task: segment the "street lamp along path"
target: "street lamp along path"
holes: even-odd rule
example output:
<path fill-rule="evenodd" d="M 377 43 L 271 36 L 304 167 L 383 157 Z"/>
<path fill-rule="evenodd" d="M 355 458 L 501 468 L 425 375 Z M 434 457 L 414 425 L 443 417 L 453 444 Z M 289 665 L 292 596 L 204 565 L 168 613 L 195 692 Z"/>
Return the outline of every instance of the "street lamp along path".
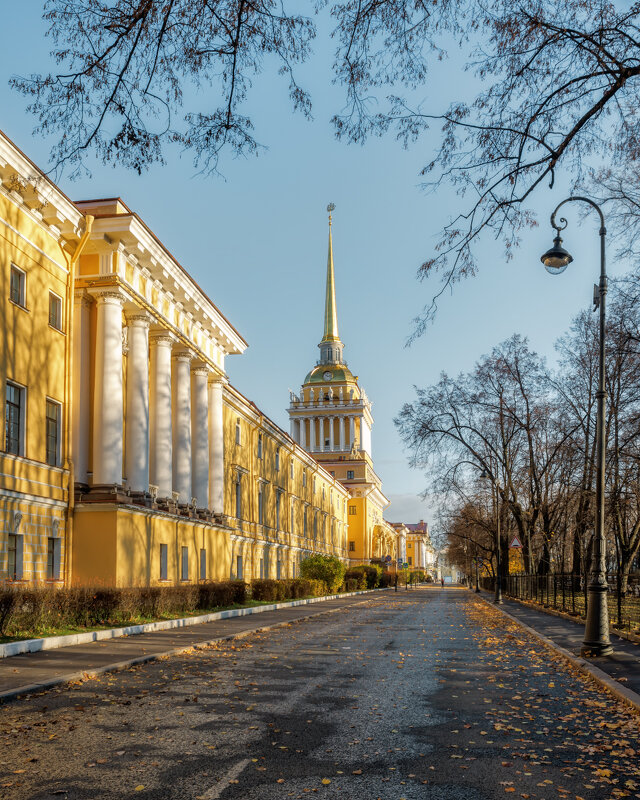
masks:
<path fill-rule="evenodd" d="M 572 196 L 560 202 L 551 215 L 551 225 L 556 231 L 553 245 L 540 259 L 550 274 L 561 274 L 574 259 L 563 247 L 560 232 L 567 227 L 567 220 L 562 216 L 556 224 L 556 214 L 564 204 L 575 201 L 586 203 L 597 211 L 600 219 L 600 278 L 594 310 L 599 308 L 599 372 L 597 397 L 596 443 L 596 509 L 595 530 L 592 543 L 588 590 L 587 615 L 583 645 L 581 652 L 583 656 L 600 656 L 612 654 L 613 650 L 610 642 L 607 597 L 606 560 L 606 543 L 604 529 L 605 462 L 606 454 L 605 423 L 606 398 L 605 381 L 605 302 L 607 287 L 605 260 L 605 245 L 606 229 L 602 210 L 593 200 L 580 196 Z"/>

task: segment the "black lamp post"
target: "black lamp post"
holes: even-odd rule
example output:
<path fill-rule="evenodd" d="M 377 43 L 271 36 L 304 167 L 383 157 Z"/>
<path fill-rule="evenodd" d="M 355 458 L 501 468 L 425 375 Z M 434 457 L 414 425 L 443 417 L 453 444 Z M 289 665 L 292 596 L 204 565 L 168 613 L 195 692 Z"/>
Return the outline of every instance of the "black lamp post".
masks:
<path fill-rule="evenodd" d="M 605 300 L 607 289 L 607 280 L 605 266 L 605 241 L 606 231 L 603 213 L 595 202 L 586 197 L 577 196 L 564 199 L 551 214 L 551 225 L 557 231 L 552 247 L 540 259 L 550 274 L 562 274 L 573 258 L 563 247 L 560 232 L 567 227 L 567 220 L 562 217 L 556 225 L 556 214 L 563 205 L 569 202 L 578 201 L 586 203 L 596 210 L 600 219 L 600 278 L 597 296 L 594 291 L 595 308 L 599 308 L 599 374 L 597 398 L 596 443 L 596 518 L 588 587 L 587 617 L 582 651 L 582 655 L 608 655 L 613 653 L 609 635 L 609 623 L 607 602 L 606 553 L 606 543 L 604 529 L 605 462 L 606 454 L 605 425 L 606 392 L 605 387 Z"/>
<path fill-rule="evenodd" d="M 500 524 L 499 501 L 499 493 L 497 485 L 492 475 L 484 469 L 480 477 L 490 480 L 492 485 L 492 500 L 494 496 L 493 492 L 495 491 L 496 527 L 496 569 L 495 592 L 494 602 L 497 604 L 503 604 L 502 593 L 501 554 L 501 539 Z"/>
<path fill-rule="evenodd" d="M 480 592 L 479 583 L 479 571 L 478 560 L 477 549 L 476 547 L 475 564 L 475 593 L 479 593 Z"/>

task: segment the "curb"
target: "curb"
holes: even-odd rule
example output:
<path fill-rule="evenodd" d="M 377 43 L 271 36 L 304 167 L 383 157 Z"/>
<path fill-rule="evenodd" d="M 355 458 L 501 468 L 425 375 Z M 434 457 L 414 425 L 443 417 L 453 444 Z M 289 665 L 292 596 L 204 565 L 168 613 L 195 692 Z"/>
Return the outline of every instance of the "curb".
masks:
<path fill-rule="evenodd" d="M 267 605 L 225 610 L 197 616 L 160 621 L 136 625 L 59 636 L 30 639 L 0 644 L 0 659 L 22 654 L 38 652 L 97 641 L 179 628 L 225 619 L 248 615 L 325 601 L 355 596 L 388 589 L 374 589 L 295 600 Z"/>
<path fill-rule="evenodd" d="M 314 612 L 292 620 L 283 620 L 269 625 L 256 627 L 234 633 L 200 641 L 185 647 L 173 648 L 162 652 L 140 656 L 94 669 L 66 674 L 37 684 L 29 684 L 4 692 L 0 692 L 0 705 L 20 698 L 25 695 L 45 691 L 60 685 L 78 681 L 84 681 L 108 673 L 120 671 L 171 656 L 182 654 L 194 650 L 202 649 L 220 642 L 237 640 L 253 634 L 304 621 L 310 618 L 343 610 L 343 606 L 335 608 L 327 609 Z M 372 593 L 379 590 L 374 589 L 341 595 L 337 597 L 353 596 Z M 357 605 L 366 602 L 369 598 L 364 599 L 351 605 Z M 288 607 L 292 604 L 277 604 L 278 608 Z M 323 599 L 335 599 L 331 596 Z"/>
<path fill-rule="evenodd" d="M 557 653 L 573 666 L 592 679 L 616 698 L 632 708 L 636 713 L 640 713 L 640 695 L 622 686 L 614 679 L 601 669 L 582 658 L 576 656 L 547 637 L 512 615 L 501 607 L 493 604 L 480 595 L 476 595 L 481 601 L 492 608 L 500 611 L 503 615 L 539 640 L 548 647 Z"/>

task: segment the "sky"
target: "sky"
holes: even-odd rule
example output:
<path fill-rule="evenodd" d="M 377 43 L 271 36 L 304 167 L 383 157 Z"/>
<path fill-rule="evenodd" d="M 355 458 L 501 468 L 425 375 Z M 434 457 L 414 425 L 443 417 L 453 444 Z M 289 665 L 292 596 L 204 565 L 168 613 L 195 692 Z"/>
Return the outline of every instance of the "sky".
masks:
<path fill-rule="evenodd" d="M 288 389 L 296 391 L 319 355 L 317 345 L 322 336 L 327 249 L 327 203 L 334 202 L 333 235 L 339 329 L 347 362 L 373 403 L 373 460 L 390 503 L 384 517 L 392 521 L 434 520 L 433 499 L 420 499 L 429 476 L 411 469 L 393 421 L 403 403 L 414 399 L 414 387 L 434 384 L 442 373 L 468 372 L 482 355 L 517 331 L 528 337 L 532 348 L 553 362 L 555 340 L 566 331 L 574 314 L 591 306 L 592 286 L 598 276 L 598 219 L 579 220 L 579 208 L 566 208 L 569 226 L 563 239 L 575 262 L 558 278 L 546 274 L 539 257 L 553 243 L 548 214 L 566 196 L 567 176 L 558 174 L 554 190 L 539 187 L 530 205 L 539 215 L 540 227 L 526 233 L 513 261 L 506 262 L 501 245 L 487 236 L 478 246 L 479 272 L 442 298 L 436 320 L 416 342 L 406 348 L 414 317 L 439 289 L 438 278 L 417 282 L 416 268 L 432 255 L 441 226 L 465 207 L 449 189 L 430 194 L 421 189 L 420 168 L 431 159 L 438 141 L 437 130 L 406 150 L 390 136 L 359 146 L 337 142 L 329 119 L 344 106 L 343 90 L 331 83 L 331 45 L 322 24 L 313 59 L 297 72 L 298 82 L 313 93 L 313 122 L 291 112 L 285 80 L 271 73 L 256 81 L 246 107 L 267 150 L 258 157 L 223 160 L 223 178 L 199 176 L 188 153 L 167 149 L 167 164 L 140 175 L 87 159 L 93 175 L 73 182 L 63 176 L 57 183 L 73 200 L 119 196 L 138 213 L 250 344 L 244 355 L 228 357 L 226 365 L 231 382 L 288 432 Z M 7 85 L 11 77 L 50 69 L 49 43 L 37 10 L 42 4 L 33 0 L 3 10 L 5 33 L 0 61 L 0 127 L 39 167 L 46 170 L 52 141 L 32 136 L 35 119 L 26 112 L 26 100 Z M 470 80 L 455 56 L 437 66 L 421 93 L 430 106 L 444 110 Z M 627 267 L 609 255 L 609 274 L 621 274 Z"/>

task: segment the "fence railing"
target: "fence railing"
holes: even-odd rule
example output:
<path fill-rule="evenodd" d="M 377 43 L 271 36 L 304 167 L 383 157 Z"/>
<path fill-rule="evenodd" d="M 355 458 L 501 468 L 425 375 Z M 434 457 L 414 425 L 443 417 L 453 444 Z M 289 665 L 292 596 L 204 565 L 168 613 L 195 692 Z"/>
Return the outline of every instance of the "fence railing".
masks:
<path fill-rule="evenodd" d="M 546 575 L 514 574 L 502 577 L 502 595 L 537 603 L 543 606 L 556 609 L 582 618 L 586 617 L 586 612 L 588 596 L 587 591 L 588 578 L 570 573 L 555 573 Z M 619 591 L 618 576 L 613 572 L 607 576 L 608 586 L 608 607 L 610 623 L 618 628 L 638 632 L 640 628 L 640 582 L 630 580 L 627 592 L 623 594 Z M 485 577 L 480 581 L 483 588 L 492 592 L 495 586 L 493 577 Z"/>

